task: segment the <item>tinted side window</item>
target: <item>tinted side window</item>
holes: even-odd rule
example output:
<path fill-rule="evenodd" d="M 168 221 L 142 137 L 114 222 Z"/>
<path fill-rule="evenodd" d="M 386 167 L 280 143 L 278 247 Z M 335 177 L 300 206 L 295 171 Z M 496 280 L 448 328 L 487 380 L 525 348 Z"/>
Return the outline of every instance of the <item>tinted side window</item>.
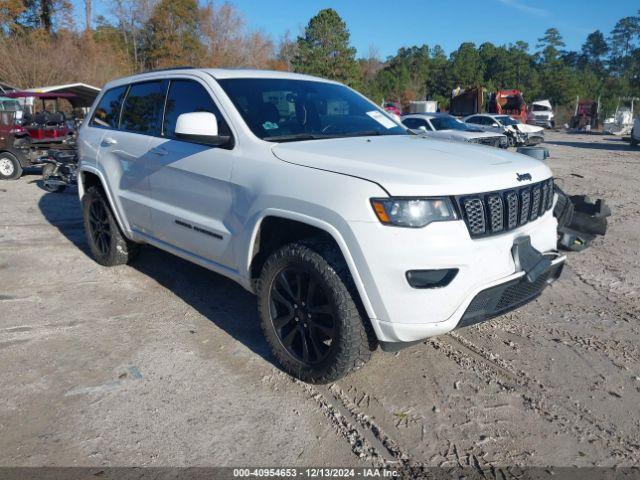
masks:
<path fill-rule="evenodd" d="M 154 81 L 135 84 L 131 85 L 129 92 L 124 103 L 120 128 L 122 130 L 138 133 L 156 135 L 158 128 L 159 118 L 161 114 L 164 101 L 164 90 L 162 81 Z"/>
<path fill-rule="evenodd" d="M 107 90 L 101 99 L 95 111 L 91 120 L 90 125 L 95 126 L 111 128 L 117 129 L 122 101 L 127 89 L 126 85 Z"/>
<path fill-rule="evenodd" d="M 466 121 L 467 123 L 480 124 L 481 122 L 481 117 L 479 117 L 475 116 L 470 118 Z"/>
<path fill-rule="evenodd" d="M 407 119 L 403 119 L 402 122 L 405 126 L 409 128 L 414 129 L 418 128 L 417 119 L 409 118 Z"/>
<path fill-rule="evenodd" d="M 163 131 L 163 135 L 170 138 L 175 138 L 175 129 L 178 116 L 184 113 L 199 112 L 209 112 L 215 115 L 218 123 L 218 127 L 219 135 L 230 136 L 231 132 L 228 126 L 207 90 L 198 82 L 190 80 L 172 80 L 170 86 L 166 101 Z"/>
<path fill-rule="evenodd" d="M 414 129 L 419 129 L 419 127 L 423 126 L 430 130 L 427 125 L 426 121 L 419 119 L 414 118 L 410 118 L 402 121 L 403 124 L 409 128 Z"/>
<path fill-rule="evenodd" d="M 494 123 L 496 123 L 494 119 L 489 117 L 482 117 L 482 124 L 486 126 L 493 126 Z"/>

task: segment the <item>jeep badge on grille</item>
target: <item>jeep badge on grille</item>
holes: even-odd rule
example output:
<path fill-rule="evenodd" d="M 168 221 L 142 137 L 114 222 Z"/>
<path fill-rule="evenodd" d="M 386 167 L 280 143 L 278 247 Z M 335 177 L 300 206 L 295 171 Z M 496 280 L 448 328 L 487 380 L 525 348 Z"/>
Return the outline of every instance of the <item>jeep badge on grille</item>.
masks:
<path fill-rule="evenodd" d="M 517 180 L 518 181 L 520 182 L 528 180 L 531 181 L 532 179 L 531 175 L 528 173 L 520 174 L 516 172 Z"/>

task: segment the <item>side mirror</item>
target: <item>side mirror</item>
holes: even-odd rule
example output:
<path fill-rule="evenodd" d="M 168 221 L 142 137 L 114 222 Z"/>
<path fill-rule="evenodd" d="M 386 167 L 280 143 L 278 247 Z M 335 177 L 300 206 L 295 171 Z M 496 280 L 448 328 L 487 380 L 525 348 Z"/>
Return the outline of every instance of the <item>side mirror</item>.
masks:
<path fill-rule="evenodd" d="M 420 126 L 419 126 L 418 130 L 425 132 L 428 131 L 426 127 L 427 126 L 422 125 Z"/>
<path fill-rule="evenodd" d="M 217 120 L 214 114 L 207 112 L 191 112 L 179 115 L 176 123 L 175 134 L 178 139 L 201 144 L 215 146 L 222 146 L 228 144 L 230 140 L 230 136 L 219 136 Z"/>
<path fill-rule="evenodd" d="M 499 127 L 500 125 L 496 122 L 495 121 L 492 125 L 492 127 Z"/>

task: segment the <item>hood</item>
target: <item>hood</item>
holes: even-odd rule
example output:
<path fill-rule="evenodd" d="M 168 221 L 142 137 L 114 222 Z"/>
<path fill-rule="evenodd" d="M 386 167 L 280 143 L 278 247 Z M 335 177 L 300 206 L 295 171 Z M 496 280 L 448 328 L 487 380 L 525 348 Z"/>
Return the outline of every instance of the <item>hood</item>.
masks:
<path fill-rule="evenodd" d="M 543 132 L 545 128 L 529 124 L 520 123 L 514 126 L 520 131 L 520 132 L 528 134 L 537 133 Z"/>
<path fill-rule="evenodd" d="M 273 154 L 279 159 L 291 163 L 365 179 L 376 183 L 395 196 L 458 195 L 505 189 L 541 181 L 550 177 L 552 173 L 544 163 L 527 156 L 498 149 L 464 143 L 446 142 L 423 136 L 405 135 L 392 135 L 375 137 L 360 137 L 280 143 L 272 147 Z M 517 174 L 530 173 L 532 180 L 521 183 L 517 182 Z"/>
<path fill-rule="evenodd" d="M 424 135 L 436 138 L 466 141 L 481 138 L 485 138 L 502 137 L 502 134 L 491 132 L 485 132 L 481 130 L 468 130 L 466 131 L 462 130 L 444 129 L 446 130 L 441 130 L 429 132 L 425 132 Z"/>
<path fill-rule="evenodd" d="M 536 105 L 544 107 L 550 109 L 548 110 L 552 110 L 552 106 L 549 100 L 547 99 L 543 100 L 532 101 L 531 105 Z"/>

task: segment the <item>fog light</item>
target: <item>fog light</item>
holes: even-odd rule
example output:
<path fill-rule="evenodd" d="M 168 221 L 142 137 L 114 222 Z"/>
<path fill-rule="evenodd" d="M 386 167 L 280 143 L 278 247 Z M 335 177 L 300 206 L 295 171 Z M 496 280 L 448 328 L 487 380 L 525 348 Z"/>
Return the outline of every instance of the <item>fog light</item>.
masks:
<path fill-rule="evenodd" d="M 437 288 L 449 285 L 458 273 L 458 269 L 441 269 L 437 270 L 411 270 L 406 272 L 406 277 L 408 282 L 411 287 L 419 289 L 430 288 Z"/>

